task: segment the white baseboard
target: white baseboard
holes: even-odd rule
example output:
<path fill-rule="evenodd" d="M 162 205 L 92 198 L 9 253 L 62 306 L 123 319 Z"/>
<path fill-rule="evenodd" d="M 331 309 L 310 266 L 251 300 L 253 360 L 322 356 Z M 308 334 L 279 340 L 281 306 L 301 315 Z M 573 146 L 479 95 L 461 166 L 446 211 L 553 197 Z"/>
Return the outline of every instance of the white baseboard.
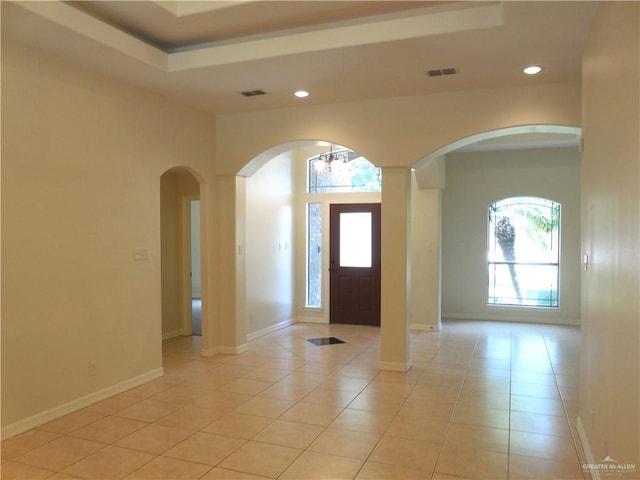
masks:
<path fill-rule="evenodd" d="M 580 326 L 582 321 L 578 318 L 564 318 L 547 316 L 543 310 L 539 314 L 529 313 L 525 315 L 516 313 L 510 313 L 502 314 L 498 313 L 480 314 L 450 313 L 443 313 L 441 318 L 451 320 L 469 320 L 492 321 L 496 321 L 518 323 L 526 323 L 549 324 L 563 325 Z"/>
<path fill-rule="evenodd" d="M 224 354 L 235 355 L 240 354 L 245 352 L 249 349 L 249 345 L 247 343 L 237 346 L 219 346 L 208 349 L 201 349 L 201 356 L 206 357 L 211 357 L 217 354 Z"/>
<path fill-rule="evenodd" d="M 154 370 L 95 392 L 72 401 L 6 426 L 2 428 L 0 436 L 2 440 L 6 439 L 76 411 L 120 393 L 148 382 L 164 375 L 163 367 Z"/>
<path fill-rule="evenodd" d="M 405 372 L 409 371 L 412 365 L 410 360 L 407 362 L 388 362 L 380 361 L 378 365 L 381 370 L 388 370 L 392 371 Z"/>
<path fill-rule="evenodd" d="M 259 338 L 269 334 L 287 327 L 295 323 L 296 323 L 296 319 L 290 319 L 279 323 L 254 332 L 247 335 L 247 342 L 251 342 Z"/>
<path fill-rule="evenodd" d="M 594 458 L 591 450 L 587 435 L 580 417 L 578 417 L 576 427 L 577 433 L 584 452 L 587 463 L 592 465 L 597 463 Z M 600 480 L 599 470 L 595 469 L 589 469 L 589 472 L 593 480 Z"/>
<path fill-rule="evenodd" d="M 294 319 L 294 323 L 299 323 L 320 324 L 329 324 L 328 319 L 327 319 L 323 317 L 297 317 Z"/>
<path fill-rule="evenodd" d="M 410 330 L 417 331 L 425 331 L 425 332 L 429 331 L 436 332 L 440 331 L 440 326 L 438 325 L 433 325 L 421 324 L 411 323 L 410 326 Z"/>
<path fill-rule="evenodd" d="M 168 332 L 163 332 L 162 337 L 162 341 L 168 340 L 168 339 L 180 336 L 182 335 L 182 329 L 172 331 Z"/>

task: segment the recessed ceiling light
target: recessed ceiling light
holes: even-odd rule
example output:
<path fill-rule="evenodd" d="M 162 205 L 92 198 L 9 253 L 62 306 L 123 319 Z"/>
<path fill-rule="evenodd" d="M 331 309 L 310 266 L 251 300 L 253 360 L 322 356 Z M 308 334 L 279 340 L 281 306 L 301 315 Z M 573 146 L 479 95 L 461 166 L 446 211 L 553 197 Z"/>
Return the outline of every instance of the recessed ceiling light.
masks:
<path fill-rule="evenodd" d="M 542 71 L 542 67 L 533 65 L 534 66 L 529 66 L 523 69 L 524 74 L 533 75 L 537 74 Z"/>
<path fill-rule="evenodd" d="M 309 92 L 308 91 L 300 90 L 294 93 L 295 96 L 299 98 L 304 98 L 309 96 Z"/>

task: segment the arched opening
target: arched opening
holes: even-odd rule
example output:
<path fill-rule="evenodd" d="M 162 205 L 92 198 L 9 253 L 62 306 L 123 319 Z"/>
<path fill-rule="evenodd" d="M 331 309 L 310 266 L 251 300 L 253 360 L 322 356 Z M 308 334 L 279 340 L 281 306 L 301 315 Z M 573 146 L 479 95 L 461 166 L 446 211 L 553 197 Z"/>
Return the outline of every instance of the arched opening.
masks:
<path fill-rule="evenodd" d="M 412 267 L 412 290 L 414 311 L 428 318 L 425 328 L 439 328 L 440 318 L 461 319 L 500 320 L 573 324 L 579 323 L 580 287 L 580 272 L 579 255 L 574 253 L 580 251 L 580 128 L 549 125 L 535 125 L 508 128 L 470 136 L 443 147 L 425 157 L 414 165 L 415 176 L 412 209 L 414 229 Z M 518 300 L 514 306 L 498 306 L 488 301 L 488 272 L 487 207 L 499 198 L 520 197 L 552 198 L 563 207 L 563 233 L 559 240 L 563 261 L 558 268 L 557 282 L 551 290 L 565 292 L 559 299 L 551 294 L 555 308 L 523 308 Z M 437 271 L 439 278 L 434 279 L 425 272 Z M 421 318 L 411 320 L 419 323 Z"/>
<path fill-rule="evenodd" d="M 329 230 L 329 208 L 331 204 L 380 203 L 380 192 L 369 187 L 365 188 L 336 187 L 327 181 L 327 171 L 323 170 L 319 181 L 317 162 L 320 155 L 329 152 L 350 152 L 344 156 L 350 162 L 353 175 L 347 175 L 333 164 L 333 169 L 341 182 L 348 177 L 350 181 L 359 182 L 370 172 L 362 167 L 363 157 L 346 148 L 324 141 L 291 141 L 272 148 L 255 157 L 238 174 L 246 178 L 245 211 L 246 242 L 245 257 L 247 339 L 251 340 L 271 331 L 298 321 L 314 323 L 328 323 L 330 314 L 329 301 L 329 258 L 330 243 Z M 310 168 L 316 182 L 310 187 Z M 309 294 L 309 282 L 313 283 L 313 296 Z"/>
<path fill-rule="evenodd" d="M 199 343 L 202 332 L 202 301 L 200 223 L 200 183 L 196 175 L 186 168 L 176 167 L 165 172 L 160 179 L 161 249 L 161 285 L 162 339 L 166 340 L 177 336 L 193 336 L 193 343 Z"/>

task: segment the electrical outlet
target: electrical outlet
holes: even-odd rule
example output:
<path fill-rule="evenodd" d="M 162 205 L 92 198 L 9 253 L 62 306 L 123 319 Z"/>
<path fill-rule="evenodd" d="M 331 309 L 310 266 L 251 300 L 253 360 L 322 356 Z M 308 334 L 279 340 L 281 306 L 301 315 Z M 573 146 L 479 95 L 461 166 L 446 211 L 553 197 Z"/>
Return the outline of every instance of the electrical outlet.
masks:
<path fill-rule="evenodd" d="M 94 376 L 96 373 L 96 361 L 94 360 L 89 362 L 89 374 L 90 376 Z"/>

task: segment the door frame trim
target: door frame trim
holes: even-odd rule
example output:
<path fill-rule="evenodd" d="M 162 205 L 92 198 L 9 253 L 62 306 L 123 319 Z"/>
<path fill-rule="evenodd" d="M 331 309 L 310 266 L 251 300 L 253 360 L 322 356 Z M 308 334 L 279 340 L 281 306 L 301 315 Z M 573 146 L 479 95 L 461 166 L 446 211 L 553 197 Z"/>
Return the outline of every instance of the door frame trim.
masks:
<path fill-rule="evenodd" d="M 179 223 L 178 249 L 179 259 L 179 296 L 180 300 L 179 315 L 179 323 L 181 326 L 181 335 L 188 336 L 192 335 L 192 304 L 191 279 L 190 275 L 191 271 L 191 234 L 190 205 L 191 201 L 200 199 L 200 195 L 189 194 L 180 196 Z"/>

